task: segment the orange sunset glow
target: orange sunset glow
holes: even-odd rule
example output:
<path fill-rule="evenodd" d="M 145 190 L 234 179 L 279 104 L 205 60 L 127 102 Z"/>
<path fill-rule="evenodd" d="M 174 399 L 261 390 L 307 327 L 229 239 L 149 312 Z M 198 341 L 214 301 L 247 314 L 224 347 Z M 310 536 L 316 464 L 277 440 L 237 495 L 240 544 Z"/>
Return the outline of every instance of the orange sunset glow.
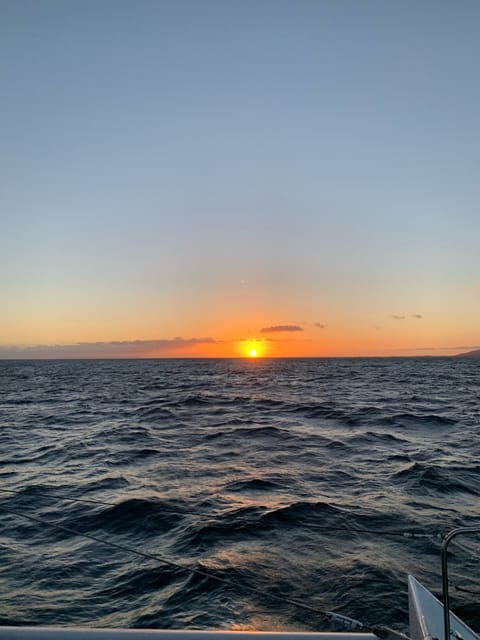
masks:
<path fill-rule="evenodd" d="M 480 135 L 479 119 L 480 1 L 273 0 L 0 0 L 1 138 L 0 239 L 0 638 L 117 637 L 206 640 L 210 637 L 250 640 L 334 639 L 359 640 L 444 640 L 480 640 L 479 579 L 475 571 L 476 548 L 456 550 L 450 580 L 432 562 L 445 532 L 473 531 L 479 509 L 480 355 Z M 450 620 L 448 598 L 435 599 L 449 585 L 454 609 L 464 611 L 469 629 L 457 617 L 451 633 L 441 631 L 439 607 Z"/>
<path fill-rule="evenodd" d="M 64 324 L 57 330 L 57 341 L 53 335 L 54 325 L 44 332 L 42 321 L 36 325 L 36 339 L 23 330 L 21 323 L 11 327 L 10 336 L 5 333 L 8 342 L 20 346 L 2 349 L 4 357 L 55 358 L 125 358 L 231 358 L 336 357 L 411 355 L 450 355 L 460 351 L 457 345 L 476 345 L 476 328 L 473 314 L 465 319 L 463 333 L 451 331 L 447 315 L 437 321 L 437 313 L 421 315 L 413 314 L 397 317 L 372 313 L 355 326 L 347 321 L 339 314 L 330 313 L 325 321 L 317 322 L 316 318 L 296 324 L 275 321 L 276 311 L 270 317 L 264 312 L 257 318 L 241 320 L 226 317 L 224 323 L 203 321 L 198 323 L 197 332 L 185 325 L 180 335 L 171 327 L 147 327 L 143 318 L 131 317 L 125 331 L 113 321 L 110 332 L 103 327 L 101 322 L 94 322 L 94 313 L 87 319 L 79 312 L 80 324 L 73 322 Z M 252 330 L 256 329 L 256 337 L 238 337 Z"/>
<path fill-rule="evenodd" d="M 479 347 L 480 271 L 477 165 L 472 137 L 478 128 L 471 78 L 479 38 L 463 33 L 478 22 L 474 2 L 470 19 L 451 2 L 448 19 L 434 38 L 425 28 L 411 35 L 411 16 L 402 3 L 353 3 L 348 11 L 338 2 L 234 3 L 188 2 L 192 32 L 185 33 L 180 2 L 143 3 L 145 14 L 133 3 L 98 2 L 74 3 L 79 20 L 70 18 L 70 3 L 7 2 L 2 42 L 6 47 L 5 93 L 10 96 L 3 119 L 12 133 L 4 142 L 3 155 L 9 159 L 2 178 L 9 187 L 2 202 L 0 294 L 0 358 L 250 358 L 451 355 Z M 451 58 L 450 33 L 456 23 L 459 43 L 470 41 Z M 414 4 L 430 26 L 430 9 L 422 3 Z M 38 39 L 24 25 L 34 25 L 39 12 Z M 119 16 L 117 35 L 108 16 Z M 391 42 L 399 43 L 398 55 L 391 57 Z M 41 84 L 41 104 L 24 96 L 36 96 Z M 19 86 L 18 60 L 24 65 Z"/>
<path fill-rule="evenodd" d="M 249 340 L 241 340 L 237 345 L 238 352 L 240 356 L 251 358 L 256 358 L 264 356 L 267 354 L 268 346 L 266 341 L 262 341 L 258 339 L 251 339 Z"/>

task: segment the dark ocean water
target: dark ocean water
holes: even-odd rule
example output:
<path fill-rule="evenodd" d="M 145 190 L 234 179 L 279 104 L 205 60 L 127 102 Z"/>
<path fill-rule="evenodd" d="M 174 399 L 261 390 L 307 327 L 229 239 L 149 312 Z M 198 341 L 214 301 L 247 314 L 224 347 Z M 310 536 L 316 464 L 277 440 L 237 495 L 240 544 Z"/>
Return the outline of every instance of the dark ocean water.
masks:
<path fill-rule="evenodd" d="M 294 598 L 320 610 L 334 610 L 368 622 L 388 624 L 404 631 L 408 624 L 406 576 L 410 572 L 438 595 L 441 589 L 438 533 L 450 527 L 480 523 L 480 361 L 441 358 L 421 359 L 152 360 L 96 361 L 0 361 L 0 489 L 17 490 L 17 494 L 0 493 L 0 507 L 146 551 L 230 580 L 228 585 L 150 560 L 142 560 L 123 551 L 0 511 L 0 624 L 72 624 L 111 626 L 325 630 L 323 617 L 273 599 L 272 595 Z M 455 549 L 452 558 L 453 608 L 475 628 L 480 628 L 479 595 L 454 589 L 459 586 L 480 592 L 477 543 L 470 541 Z M 103 501 L 111 504 L 67 502 L 54 495 Z M 426 538 L 412 539 L 399 535 L 404 531 L 423 531 Z M 259 589 L 258 595 L 248 592 L 246 585 Z"/>

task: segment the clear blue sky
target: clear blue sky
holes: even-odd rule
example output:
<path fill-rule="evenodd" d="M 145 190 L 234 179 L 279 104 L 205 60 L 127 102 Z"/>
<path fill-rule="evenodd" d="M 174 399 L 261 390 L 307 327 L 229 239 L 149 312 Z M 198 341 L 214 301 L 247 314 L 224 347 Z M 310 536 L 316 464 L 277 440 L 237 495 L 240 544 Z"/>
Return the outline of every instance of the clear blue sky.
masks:
<path fill-rule="evenodd" d="M 298 324 L 314 355 L 368 353 L 401 353 L 430 347 L 433 352 L 480 344 L 477 328 L 480 312 L 479 114 L 480 3 L 473 1 L 297 0 L 149 1 L 0 0 L 1 143 L 0 340 L 1 346 L 106 341 L 169 340 L 177 336 L 228 341 L 257 335 L 262 326 Z M 325 324 L 327 329 L 313 333 L 314 322 Z"/>

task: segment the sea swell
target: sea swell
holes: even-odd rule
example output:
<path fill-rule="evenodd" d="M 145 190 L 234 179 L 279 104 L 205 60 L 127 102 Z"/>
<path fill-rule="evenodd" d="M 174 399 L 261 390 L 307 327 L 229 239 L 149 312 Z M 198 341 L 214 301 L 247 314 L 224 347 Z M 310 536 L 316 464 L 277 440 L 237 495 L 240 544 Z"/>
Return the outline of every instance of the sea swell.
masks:
<path fill-rule="evenodd" d="M 137 361 L 0 361 L 0 508 L 11 511 L 0 511 L 0 622 L 12 624 L 79 624 L 95 626 L 292 629 L 325 630 L 324 618 L 276 598 L 296 599 L 319 611 L 332 609 L 369 622 L 382 623 L 404 630 L 407 626 L 406 575 L 411 572 L 436 592 L 440 590 L 439 533 L 449 527 L 478 523 L 480 484 L 478 432 L 480 424 L 480 369 L 475 361 L 424 359 Z M 474 627 L 480 625 L 472 594 L 453 592 L 454 604 Z M 153 554 L 167 562 L 138 558 L 101 540 Z M 470 566 L 465 549 L 458 550 L 452 568 L 464 580 L 463 568 Z M 406 538 L 404 532 L 424 533 L 424 538 Z M 474 570 L 468 583 L 480 586 Z M 200 569 L 200 574 L 191 574 L 186 567 Z"/>

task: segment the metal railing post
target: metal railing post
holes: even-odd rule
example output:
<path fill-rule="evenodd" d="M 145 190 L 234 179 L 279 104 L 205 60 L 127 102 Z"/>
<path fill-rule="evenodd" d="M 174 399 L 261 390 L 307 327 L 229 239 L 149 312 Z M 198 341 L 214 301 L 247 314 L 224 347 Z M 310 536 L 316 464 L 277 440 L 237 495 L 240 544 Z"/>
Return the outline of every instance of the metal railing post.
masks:
<path fill-rule="evenodd" d="M 480 527 L 461 527 L 444 534 L 441 551 L 442 569 L 442 585 L 444 614 L 444 640 L 450 640 L 450 610 L 449 603 L 448 580 L 448 570 L 447 551 L 449 543 L 458 535 L 463 534 L 476 533 L 480 533 Z"/>

